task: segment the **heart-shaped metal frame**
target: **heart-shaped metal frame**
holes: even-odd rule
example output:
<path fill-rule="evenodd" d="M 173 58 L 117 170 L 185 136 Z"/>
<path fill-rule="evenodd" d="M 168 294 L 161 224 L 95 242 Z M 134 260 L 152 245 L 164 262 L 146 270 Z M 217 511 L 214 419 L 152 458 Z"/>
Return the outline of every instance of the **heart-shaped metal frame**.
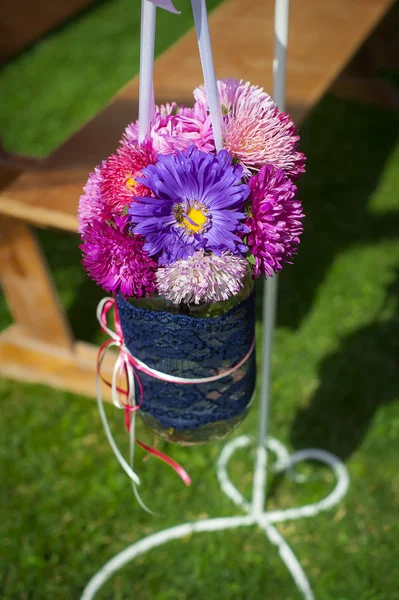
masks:
<path fill-rule="evenodd" d="M 84 589 L 81 600 L 92 600 L 103 585 L 112 575 L 138 556 L 144 554 L 150 550 L 172 540 L 180 539 L 195 533 L 219 531 L 246 526 L 258 525 L 264 532 L 271 543 L 277 546 L 280 556 L 305 600 L 314 600 L 314 596 L 308 579 L 299 561 L 287 542 L 274 524 L 306 517 L 312 517 L 335 506 L 347 492 L 349 484 L 349 475 L 346 467 L 339 458 L 328 452 L 318 449 L 305 449 L 290 455 L 284 445 L 275 438 L 268 438 L 266 444 L 268 451 L 274 454 L 276 459 L 273 468 L 274 472 L 288 472 L 298 483 L 303 479 L 293 471 L 293 467 L 300 462 L 310 460 L 319 462 L 331 467 L 336 479 L 335 487 L 326 497 L 316 502 L 298 507 L 269 511 L 257 508 L 256 497 L 257 493 L 256 472 L 252 504 L 248 502 L 230 480 L 227 470 L 228 464 L 236 450 L 247 447 L 252 443 L 248 436 L 240 436 L 227 443 L 218 459 L 217 472 L 222 491 L 231 499 L 234 504 L 242 509 L 246 514 L 237 516 L 206 519 L 182 524 L 163 530 L 139 540 L 116 555 L 97 572 Z M 258 478 L 260 485 L 264 485 L 264 480 Z"/>

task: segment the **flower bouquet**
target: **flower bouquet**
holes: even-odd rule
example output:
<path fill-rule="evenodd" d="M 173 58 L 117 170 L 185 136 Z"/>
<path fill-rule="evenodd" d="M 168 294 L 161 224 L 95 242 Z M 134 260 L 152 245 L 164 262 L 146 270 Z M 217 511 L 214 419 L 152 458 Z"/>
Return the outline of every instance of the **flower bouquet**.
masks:
<path fill-rule="evenodd" d="M 253 279 L 272 276 L 293 260 L 302 231 L 302 206 L 296 195 L 295 181 L 304 171 L 305 157 L 298 149 L 299 137 L 290 115 L 280 111 L 268 94 L 259 87 L 233 79 L 224 79 L 217 82 L 223 118 L 223 150 L 216 151 L 206 89 L 201 86 L 194 90 L 194 106 L 190 108 L 172 103 L 157 107 L 146 139 L 139 144 L 137 122 L 127 126 L 118 149 L 90 174 L 79 203 L 79 229 L 82 239 L 83 266 L 94 281 L 114 296 L 123 345 L 135 367 L 136 389 L 141 402 L 133 402 L 150 428 L 163 437 L 182 444 L 200 443 L 223 437 L 241 422 L 247 412 L 254 391 L 255 377 Z"/>

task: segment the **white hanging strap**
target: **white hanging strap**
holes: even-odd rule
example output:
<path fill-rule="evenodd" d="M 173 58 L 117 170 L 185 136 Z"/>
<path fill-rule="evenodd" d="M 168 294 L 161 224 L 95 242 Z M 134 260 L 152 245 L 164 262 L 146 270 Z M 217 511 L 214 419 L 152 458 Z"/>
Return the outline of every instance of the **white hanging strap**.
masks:
<path fill-rule="evenodd" d="M 273 99 L 280 111 L 285 111 L 286 81 L 286 71 L 287 51 L 289 24 L 289 0 L 276 0 L 275 9 L 275 20 L 274 24 L 275 32 L 275 43 L 273 69 Z"/>
<path fill-rule="evenodd" d="M 151 0 L 142 0 L 141 27 L 140 50 L 140 73 L 139 96 L 139 125 L 138 140 L 141 144 L 149 134 L 152 119 L 155 111 L 154 104 L 153 79 L 156 14 L 156 6 Z"/>
<path fill-rule="evenodd" d="M 218 90 L 213 61 L 206 4 L 206 0 L 191 0 L 192 7 L 196 31 L 205 85 L 209 106 L 214 136 L 216 150 L 221 150 L 223 146 L 223 136 L 222 131 L 223 120 L 219 94 Z"/>
<path fill-rule="evenodd" d="M 154 100 L 153 81 L 156 10 L 157 6 L 170 12 L 179 13 L 173 6 L 172 0 L 142 0 L 141 36 L 140 49 L 140 75 L 139 98 L 139 128 L 138 139 L 141 144 L 149 134 L 152 119 L 154 114 Z M 216 150 L 221 150 L 223 146 L 222 126 L 223 122 L 222 112 L 213 62 L 206 4 L 206 0 L 191 0 L 194 19 L 205 86 L 207 94 L 214 136 Z"/>

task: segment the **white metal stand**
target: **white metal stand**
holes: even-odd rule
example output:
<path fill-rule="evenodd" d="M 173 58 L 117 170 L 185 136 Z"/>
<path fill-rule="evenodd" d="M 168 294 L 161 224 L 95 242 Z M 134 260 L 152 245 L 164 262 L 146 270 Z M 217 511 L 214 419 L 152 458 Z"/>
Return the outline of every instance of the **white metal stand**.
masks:
<path fill-rule="evenodd" d="M 277 546 L 280 556 L 305 600 L 314 600 L 314 596 L 308 579 L 299 561 L 287 542 L 277 529 L 275 524 L 304 517 L 311 517 L 336 505 L 346 493 L 349 485 L 349 477 L 346 467 L 337 457 L 326 451 L 315 449 L 302 450 L 290 456 L 285 447 L 276 439 L 269 437 L 264 448 L 275 455 L 274 472 L 287 471 L 300 462 L 306 460 L 315 460 L 330 466 L 336 476 L 336 485 L 330 494 L 317 502 L 299 507 L 280 510 L 267 511 L 256 506 L 255 498 L 259 498 L 264 493 L 254 485 L 254 497 L 250 503 L 230 481 L 227 470 L 228 463 L 236 450 L 250 445 L 251 441 L 248 436 L 240 436 L 227 443 L 220 456 L 217 465 L 217 472 L 222 491 L 247 514 L 237 516 L 208 519 L 181 524 L 158 532 L 140 540 L 116 555 L 99 570 L 84 589 L 81 600 L 92 600 L 103 585 L 112 575 L 138 556 L 169 541 L 183 538 L 194 533 L 219 531 L 246 526 L 258 525 L 264 532 L 271 543 Z"/>
<path fill-rule="evenodd" d="M 314 596 L 308 579 L 299 561 L 287 542 L 278 530 L 275 524 L 304 517 L 311 517 L 336 505 L 346 493 L 349 485 L 349 475 L 345 466 L 334 454 L 318 449 L 307 449 L 299 451 L 290 456 L 284 445 L 277 440 L 268 436 L 271 372 L 271 361 L 277 299 L 277 276 L 266 280 L 263 304 L 264 325 L 261 376 L 261 391 L 258 446 L 254 468 L 254 477 L 252 501 L 246 500 L 238 489 L 230 481 L 227 470 L 228 463 L 236 450 L 250 445 L 252 440 L 247 436 L 237 437 L 226 444 L 217 462 L 217 475 L 223 492 L 246 514 L 238 516 L 207 519 L 183 524 L 157 532 L 129 546 L 106 563 L 87 585 L 80 600 L 92 600 L 103 585 L 112 575 L 138 556 L 169 541 L 179 539 L 194 533 L 218 531 L 246 526 L 258 525 L 263 531 L 272 544 L 276 545 L 280 556 L 305 600 L 313 600 Z M 314 503 L 294 508 L 269 511 L 265 510 L 267 486 L 268 453 L 272 453 L 276 459 L 273 466 L 275 472 L 288 472 L 299 462 L 309 460 L 318 461 L 332 468 L 336 479 L 336 485 L 329 495 Z M 275 17 L 275 47 L 273 97 L 280 110 L 285 109 L 285 85 L 289 14 L 289 0 L 276 0 Z M 205 42 L 210 47 L 209 34 L 207 26 L 205 0 L 192 0 L 194 14 L 198 31 L 203 31 L 198 37 L 200 50 Z M 151 7 L 151 27 L 155 26 L 155 7 Z M 208 77 L 212 80 L 212 72 Z M 153 53 L 153 46 L 149 49 Z"/>

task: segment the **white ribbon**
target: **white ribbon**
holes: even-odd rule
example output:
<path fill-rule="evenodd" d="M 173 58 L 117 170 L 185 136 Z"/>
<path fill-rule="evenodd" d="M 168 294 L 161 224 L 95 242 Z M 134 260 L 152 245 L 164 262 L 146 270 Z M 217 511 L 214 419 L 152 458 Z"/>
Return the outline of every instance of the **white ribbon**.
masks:
<path fill-rule="evenodd" d="M 141 40 L 140 51 L 140 78 L 139 101 L 139 143 L 143 142 L 150 132 L 151 122 L 154 110 L 153 77 L 155 34 L 156 12 L 156 6 L 173 13 L 180 14 L 175 8 L 171 0 L 142 0 Z M 206 4 L 206 0 L 191 0 L 193 14 L 204 80 L 210 111 L 216 150 L 221 150 L 223 146 L 223 118 L 214 67 L 210 37 Z"/>
<path fill-rule="evenodd" d="M 142 0 L 141 27 L 140 52 L 140 73 L 139 96 L 139 122 L 138 139 L 139 143 L 143 142 L 150 132 L 151 122 L 155 109 L 153 86 L 154 49 L 155 43 L 156 13 L 156 3 L 151 0 Z M 159 0 L 162 2 L 166 0 Z"/>
<path fill-rule="evenodd" d="M 133 468 L 133 463 L 132 459 L 130 466 L 122 455 L 117 445 L 111 432 L 104 408 L 101 390 L 101 379 L 98 373 L 96 379 L 96 385 L 97 399 L 99 412 L 106 436 L 111 447 L 119 463 L 130 479 L 132 480 L 133 484 L 140 485 L 140 480 Z M 100 368 L 106 353 L 104 353 L 100 360 L 99 364 Z M 133 417 L 136 413 L 132 413 Z M 134 426 L 133 428 L 133 436 L 134 434 Z"/>
<path fill-rule="evenodd" d="M 220 100 L 214 68 L 207 13 L 206 0 L 191 0 L 192 7 L 199 49 L 205 86 L 206 89 L 212 124 L 216 150 L 221 150 L 223 147 L 223 120 Z"/>

